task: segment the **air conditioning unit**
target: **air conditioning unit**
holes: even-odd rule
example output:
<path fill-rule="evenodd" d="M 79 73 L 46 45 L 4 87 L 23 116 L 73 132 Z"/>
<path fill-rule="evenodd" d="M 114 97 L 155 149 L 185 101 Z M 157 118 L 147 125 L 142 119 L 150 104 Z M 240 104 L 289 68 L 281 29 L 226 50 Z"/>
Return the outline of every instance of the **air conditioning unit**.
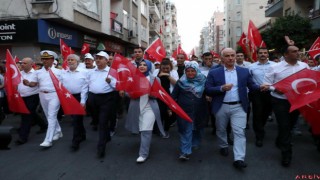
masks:
<path fill-rule="evenodd" d="M 134 30 L 130 30 L 128 33 L 128 38 L 135 38 L 136 36 L 136 34 L 132 31 Z"/>

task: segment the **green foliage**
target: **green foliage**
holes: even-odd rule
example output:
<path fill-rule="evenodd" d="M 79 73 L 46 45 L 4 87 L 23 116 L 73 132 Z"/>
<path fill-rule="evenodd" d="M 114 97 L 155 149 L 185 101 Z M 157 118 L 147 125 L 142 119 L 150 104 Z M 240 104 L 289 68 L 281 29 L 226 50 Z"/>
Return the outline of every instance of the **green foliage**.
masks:
<path fill-rule="evenodd" d="M 261 33 L 263 39 L 266 43 L 269 49 L 276 49 L 277 52 L 283 52 L 284 50 L 287 46 L 287 44 L 284 38 L 286 35 L 290 37 L 290 39 L 294 41 L 296 46 L 300 48 L 306 48 L 308 49 L 316 38 L 314 31 L 312 30 L 312 26 L 309 18 L 305 18 L 298 15 L 288 15 L 290 16 L 281 17 L 277 19 L 276 20 L 271 26 L 272 27 L 267 29 Z"/>

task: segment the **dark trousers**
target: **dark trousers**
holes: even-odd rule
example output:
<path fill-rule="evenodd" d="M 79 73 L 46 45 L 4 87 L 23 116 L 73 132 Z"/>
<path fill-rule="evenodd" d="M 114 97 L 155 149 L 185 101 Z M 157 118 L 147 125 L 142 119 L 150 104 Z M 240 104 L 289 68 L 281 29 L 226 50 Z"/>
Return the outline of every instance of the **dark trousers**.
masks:
<path fill-rule="evenodd" d="M 23 97 L 23 99 L 27 108 L 30 112 L 30 114 L 21 114 L 21 123 L 20 127 L 19 136 L 21 140 L 27 141 L 31 127 L 33 121 L 35 121 L 38 126 L 40 126 L 41 129 L 46 129 L 47 127 L 47 125 L 43 119 L 38 115 L 36 111 L 37 107 L 39 104 L 39 95 L 37 94 L 26 97 Z"/>
<path fill-rule="evenodd" d="M 72 142 L 75 143 L 80 143 L 86 136 L 86 132 L 84 127 L 83 118 L 85 116 L 81 115 L 72 115 L 73 123 L 73 137 Z M 73 95 L 80 103 L 81 97 L 81 95 L 79 94 L 73 94 Z"/>
<path fill-rule="evenodd" d="M 252 92 L 251 95 L 253 119 L 253 127 L 256 137 L 256 139 L 261 140 L 263 140 L 265 134 L 264 127 L 267 121 L 268 117 L 272 110 L 271 96 L 272 97 L 269 92 L 263 92 L 255 91 L 257 92 Z"/>
<path fill-rule="evenodd" d="M 109 127 L 110 131 L 115 131 L 116 123 L 117 123 L 117 119 L 118 109 L 120 104 L 121 98 L 118 91 L 117 90 L 114 94 L 114 103 L 112 107 L 114 109 L 110 112 L 112 113 L 110 119 L 109 123 Z"/>
<path fill-rule="evenodd" d="M 108 126 L 112 113 L 115 100 L 115 93 L 117 92 L 113 92 L 102 94 L 96 94 L 89 92 L 88 99 L 88 103 L 90 104 L 91 108 L 91 114 L 93 118 L 93 119 L 97 118 L 99 123 L 98 125 L 99 133 L 99 137 L 98 144 L 97 146 L 99 150 L 104 150 L 107 142 L 111 141 L 109 126 Z"/>
<path fill-rule="evenodd" d="M 292 154 L 291 140 L 292 140 L 291 130 L 293 126 L 297 120 L 299 115 L 299 111 L 297 110 L 294 111 L 290 113 L 289 111 L 291 106 L 288 100 L 276 98 L 272 97 L 272 105 L 275 116 L 277 121 L 278 127 L 278 135 L 276 141 L 277 146 L 279 147 L 282 153 L 282 156 L 285 156 L 291 158 Z"/>

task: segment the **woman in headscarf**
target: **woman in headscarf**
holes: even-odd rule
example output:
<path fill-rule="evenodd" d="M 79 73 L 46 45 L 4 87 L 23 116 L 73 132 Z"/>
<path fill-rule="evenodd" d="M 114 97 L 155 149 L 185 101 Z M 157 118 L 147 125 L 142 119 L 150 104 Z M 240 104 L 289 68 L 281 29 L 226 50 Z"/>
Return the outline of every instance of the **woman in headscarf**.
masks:
<path fill-rule="evenodd" d="M 140 133 L 141 142 L 140 143 L 139 156 L 136 161 L 138 163 L 142 163 L 146 161 L 148 157 L 152 136 L 152 132 L 155 121 L 156 121 L 159 128 L 161 135 L 165 135 L 161 121 L 159 107 L 156 98 L 148 95 L 150 94 L 146 94 L 136 98 L 131 98 L 128 112 L 125 127 L 131 132 L 136 134 Z M 156 79 L 150 72 L 152 66 L 150 61 L 142 60 L 138 66 L 138 70 L 145 75 L 145 76 L 149 81 L 151 86 Z M 147 87 L 149 85 L 140 85 L 141 88 Z"/>
<path fill-rule="evenodd" d="M 197 62 L 191 61 L 185 65 L 185 73 L 179 80 L 173 90 L 172 95 L 173 99 L 175 99 L 180 106 L 189 116 L 193 121 L 192 123 L 188 122 L 180 117 L 177 117 L 179 136 L 180 134 L 180 154 L 179 159 L 183 161 L 189 160 L 189 156 L 191 155 L 192 149 L 198 149 L 200 145 L 203 130 L 207 113 L 206 102 L 205 98 L 204 93 L 206 78 L 199 70 L 199 66 Z"/>

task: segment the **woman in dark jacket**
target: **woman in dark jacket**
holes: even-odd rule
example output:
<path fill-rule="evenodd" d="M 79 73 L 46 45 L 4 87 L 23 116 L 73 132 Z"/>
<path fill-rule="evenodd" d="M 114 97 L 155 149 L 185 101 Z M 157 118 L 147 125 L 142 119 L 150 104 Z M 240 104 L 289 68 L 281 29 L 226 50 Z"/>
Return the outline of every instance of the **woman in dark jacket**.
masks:
<path fill-rule="evenodd" d="M 172 93 L 172 96 L 177 102 L 180 106 L 189 116 L 193 121 L 193 123 L 188 122 L 180 117 L 177 118 L 178 122 L 178 127 L 180 138 L 180 149 L 181 153 L 179 157 L 180 160 L 188 160 L 192 152 L 192 148 L 199 148 L 204 125 L 206 121 L 205 119 L 207 114 L 206 102 L 205 97 L 203 93 L 204 92 L 206 77 L 199 71 L 199 65 L 195 62 L 191 61 L 185 65 L 185 74 L 180 78 L 175 87 Z"/>

